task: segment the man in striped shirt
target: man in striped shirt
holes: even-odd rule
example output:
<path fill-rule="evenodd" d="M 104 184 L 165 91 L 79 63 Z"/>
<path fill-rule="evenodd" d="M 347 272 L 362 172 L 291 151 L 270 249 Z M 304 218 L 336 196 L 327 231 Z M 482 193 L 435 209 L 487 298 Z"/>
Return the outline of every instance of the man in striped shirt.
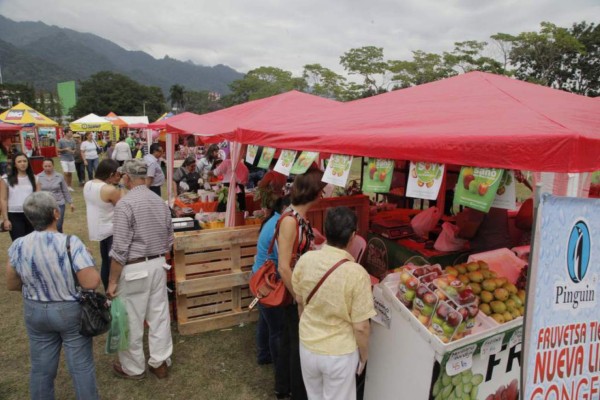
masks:
<path fill-rule="evenodd" d="M 172 343 L 166 281 L 165 260 L 164 256 L 170 249 L 173 243 L 173 230 L 170 211 L 164 202 L 146 186 L 147 165 L 142 159 L 127 160 L 119 170 L 123 175 L 123 182 L 130 191 L 122 198 L 114 209 L 113 226 L 113 244 L 110 253 L 112 260 L 107 294 L 112 298 L 119 297 L 125 306 L 128 314 L 129 323 L 129 350 L 119 352 L 119 361 L 113 364 L 113 370 L 117 376 L 129 379 L 143 379 L 145 375 L 145 357 L 143 347 L 144 321 L 149 324 L 149 370 L 159 378 L 166 378 L 171 361 Z"/>

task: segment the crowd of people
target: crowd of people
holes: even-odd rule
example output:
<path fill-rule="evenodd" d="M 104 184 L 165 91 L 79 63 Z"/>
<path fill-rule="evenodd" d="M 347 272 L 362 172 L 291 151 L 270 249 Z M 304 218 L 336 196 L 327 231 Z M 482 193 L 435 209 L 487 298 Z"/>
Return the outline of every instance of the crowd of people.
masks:
<path fill-rule="evenodd" d="M 63 174 L 56 173 L 52 159 L 44 159 L 43 172 L 34 176 L 28 157 L 22 153 L 13 154 L 7 174 L 0 182 L 0 201 L 4 230 L 9 230 L 13 242 L 9 249 L 9 261 L 6 271 L 8 289 L 22 292 L 24 300 L 24 317 L 31 350 L 30 390 L 32 398 L 52 398 L 60 353 L 63 347 L 78 399 L 98 399 L 91 339 L 79 334 L 78 285 L 85 289 L 95 289 L 102 284 L 109 299 L 119 297 L 126 308 L 129 320 L 129 349 L 119 352 L 113 367 L 114 374 L 125 379 L 142 380 L 148 371 L 160 379 L 168 377 L 173 349 L 166 281 L 166 255 L 174 244 L 171 212 L 160 196 L 165 179 L 160 164 L 163 148 L 159 143 L 152 144 L 148 153 L 142 160 L 134 156 L 135 151 L 125 139 L 119 140 L 109 156 L 102 159 L 99 145 L 90 134 L 80 144 L 70 131 L 57 144 Z M 275 394 L 277 398 L 310 399 L 354 398 L 356 373 L 360 373 L 368 358 L 369 318 L 374 315 L 368 273 L 347 253 L 357 228 L 357 219 L 351 210 L 342 207 L 329 210 L 324 225 L 327 244 L 317 251 L 314 247 L 314 234 L 306 215 L 323 194 L 322 171 L 312 168 L 294 179 L 289 196 L 283 196 L 283 180 L 269 172 L 258 186 L 269 186 L 274 194 L 268 203 L 269 214 L 261 226 L 253 272 L 257 272 L 268 258 L 273 259 L 283 282 L 294 300 L 291 304 L 270 308 L 260 305 L 256 336 L 258 364 L 272 364 L 274 368 Z M 192 191 L 205 178 L 221 174 L 230 186 L 241 191 L 248 178 L 248 169 L 241 163 L 236 172 L 217 146 L 208 146 L 206 156 L 190 153 L 174 176 L 174 187 Z M 78 236 L 62 234 L 66 206 L 74 211 L 72 196 L 74 171 L 82 184 L 78 163 L 87 167 L 88 179 L 83 188 L 87 219 L 89 240 L 99 242 L 101 258 L 99 274 L 88 250 Z M 344 263 L 320 288 L 314 298 L 309 294 L 321 278 L 335 262 Z M 149 359 L 144 355 L 144 323 L 149 327 L 148 341 Z M 68 243 L 72 258 L 65 257 Z M 272 239 L 275 244 L 269 252 Z"/>

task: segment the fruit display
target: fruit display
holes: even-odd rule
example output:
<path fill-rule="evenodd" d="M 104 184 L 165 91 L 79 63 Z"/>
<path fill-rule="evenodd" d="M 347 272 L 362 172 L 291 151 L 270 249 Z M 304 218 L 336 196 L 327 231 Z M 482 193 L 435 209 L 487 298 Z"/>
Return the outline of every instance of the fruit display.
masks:
<path fill-rule="evenodd" d="M 503 385 L 498 388 L 494 394 L 491 394 L 486 397 L 486 400 L 519 400 L 519 392 L 518 381 L 515 379 L 510 382 L 510 385 Z"/>
<path fill-rule="evenodd" d="M 417 266 L 409 264 L 397 269 L 400 273 L 400 280 L 397 297 L 406 307 L 412 310 L 412 306 L 416 291 L 420 281 L 419 279 L 427 275 L 434 273 L 441 275 L 442 271 L 441 267 L 438 264 L 434 265 Z"/>
<path fill-rule="evenodd" d="M 446 302 L 453 310 L 458 312 L 461 316 L 461 322 L 453 336 L 447 339 L 457 340 L 471 333 L 471 329 L 475 326 L 475 318 L 479 312 L 478 299 L 474 294 L 471 288 L 465 285 L 453 275 L 446 274 L 434 279 L 430 285 L 431 288 L 439 299 Z"/>
<path fill-rule="evenodd" d="M 527 279 L 528 265 L 525 265 L 521 270 L 521 271 L 517 280 L 516 285 L 518 289 L 526 290 L 527 284 Z"/>
<path fill-rule="evenodd" d="M 426 283 L 419 283 L 416 290 L 416 295 L 413 304 L 412 312 L 423 325 L 428 326 L 430 325 L 432 315 L 436 309 L 438 301 L 438 297 L 428 288 Z"/>
<path fill-rule="evenodd" d="M 433 385 L 431 394 L 435 400 L 464 399 L 468 399 L 473 400 L 478 398 L 479 385 L 483 382 L 484 378 L 483 374 L 473 374 L 471 370 L 466 370 L 454 376 L 450 376 L 445 373 L 445 371 L 441 371 L 437 380 Z"/>
<path fill-rule="evenodd" d="M 454 276 L 467 287 L 471 289 L 473 294 L 479 298 L 479 309 L 486 315 L 491 317 L 498 323 L 508 322 L 523 315 L 524 311 L 525 297 L 525 291 L 510 283 L 507 278 L 498 276 L 495 271 L 491 271 L 486 263 L 482 261 L 477 261 L 456 265 L 445 269 L 446 273 Z"/>
<path fill-rule="evenodd" d="M 431 319 L 431 323 L 428 329 L 432 333 L 438 337 L 442 342 L 447 343 L 454 339 L 456 334 L 462 326 L 464 330 L 463 319 L 461 313 L 456 310 L 446 301 L 438 301 L 434 314 Z"/>

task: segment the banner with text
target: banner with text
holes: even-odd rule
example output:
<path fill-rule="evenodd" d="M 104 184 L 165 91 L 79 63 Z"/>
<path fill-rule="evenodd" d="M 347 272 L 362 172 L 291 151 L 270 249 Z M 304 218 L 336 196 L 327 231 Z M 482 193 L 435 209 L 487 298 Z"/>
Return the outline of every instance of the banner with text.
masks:
<path fill-rule="evenodd" d="M 352 164 L 353 157 L 348 155 L 337 155 L 333 154 L 335 155 L 331 155 L 322 179 L 323 182 L 330 183 L 337 186 L 345 187 L 348 180 L 349 173 L 351 168 Z"/>
<path fill-rule="evenodd" d="M 461 205 L 487 213 L 496 196 L 497 191 L 501 181 L 503 173 L 503 169 L 483 168 L 464 166 L 461 170 L 455 190 L 454 205 Z"/>
<path fill-rule="evenodd" d="M 541 199 L 537 214 L 531 266 L 528 272 L 529 285 L 525 327 L 523 383 L 525 394 L 524 399 L 600 399 L 600 319 L 599 308 L 600 282 L 600 200 L 558 197 L 546 194 Z"/>
<path fill-rule="evenodd" d="M 394 160 L 372 158 L 368 158 L 367 167 L 363 172 L 362 187 L 363 191 L 371 193 L 385 193 L 389 192 L 391 184 L 394 167 Z"/>
<path fill-rule="evenodd" d="M 444 171 L 444 164 L 431 163 L 427 162 L 410 162 L 410 173 L 407 185 L 407 197 L 417 198 L 431 200 L 436 200 L 442 183 Z"/>

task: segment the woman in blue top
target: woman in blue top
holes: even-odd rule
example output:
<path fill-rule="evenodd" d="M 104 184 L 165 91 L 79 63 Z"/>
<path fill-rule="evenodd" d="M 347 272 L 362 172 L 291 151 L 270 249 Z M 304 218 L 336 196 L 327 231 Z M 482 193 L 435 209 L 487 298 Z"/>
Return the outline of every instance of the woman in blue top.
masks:
<path fill-rule="evenodd" d="M 67 236 L 57 231 L 57 222 L 60 217 L 60 212 L 54 196 L 47 192 L 36 192 L 26 197 L 23 207 L 25 215 L 31 222 L 35 231 L 14 241 L 8 250 L 9 260 L 6 269 L 7 289 L 15 291 L 21 291 L 24 299 L 24 319 L 29 339 L 31 368 L 30 375 L 30 395 L 32 399 L 55 399 L 54 382 L 60 357 L 61 347 L 64 347 L 67 365 L 72 378 L 77 399 L 93 400 L 98 399 L 93 352 L 92 338 L 80 335 L 79 331 L 81 307 L 79 303 L 72 271 L 74 271 L 81 287 L 85 289 L 94 289 L 100 284 L 100 277 L 94 266 L 92 258 L 82 241 L 75 236 L 70 237 L 72 264 L 66 254 L 66 244 Z"/>
<path fill-rule="evenodd" d="M 259 302 L 259 319 L 257 325 L 256 337 L 257 347 L 257 361 L 259 365 L 268 364 L 272 362 L 276 365 L 276 361 L 278 354 L 279 342 L 283 327 L 283 309 L 280 307 L 264 307 Z M 270 208 L 271 214 L 263 222 L 261 226 L 257 246 L 257 252 L 252 271 L 255 274 L 267 259 L 272 259 L 277 265 L 277 250 L 275 245 L 270 255 L 268 252 L 269 247 L 274 235 L 276 226 L 281 213 L 289 204 L 289 198 L 285 197 L 276 199 Z"/>

